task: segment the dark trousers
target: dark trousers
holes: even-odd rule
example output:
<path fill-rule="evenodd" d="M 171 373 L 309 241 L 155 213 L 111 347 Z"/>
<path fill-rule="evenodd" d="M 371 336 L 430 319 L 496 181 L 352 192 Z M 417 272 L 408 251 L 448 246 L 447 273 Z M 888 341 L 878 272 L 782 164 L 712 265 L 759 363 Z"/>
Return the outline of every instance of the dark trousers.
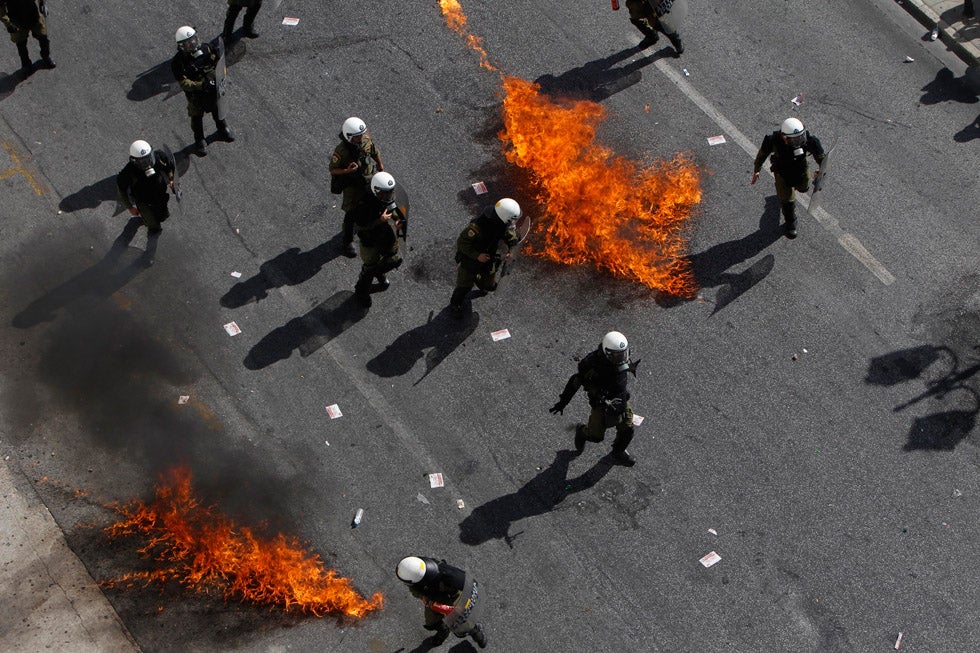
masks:
<path fill-rule="evenodd" d="M 205 140 L 203 128 L 203 115 L 191 116 L 192 130 L 196 141 L 201 141 Z M 227 125 L 225 121 L 218 118 L 217 110 L 215 110 L 210 112 L 213 118 L 219 133 L 226 132 L 227 130 Z"/>
<path fill-rule="evenodd" d="M 238 16 L 243 8 L 241 5 L 229 5 L 226 15 L 224 27 L 224 34 L 226 39 L 230 39 Z M 253 29 L 254 21 L 261 6 L 261 1 L 247 8 L 244 16 L 243 25 L 246 30 Z"/>

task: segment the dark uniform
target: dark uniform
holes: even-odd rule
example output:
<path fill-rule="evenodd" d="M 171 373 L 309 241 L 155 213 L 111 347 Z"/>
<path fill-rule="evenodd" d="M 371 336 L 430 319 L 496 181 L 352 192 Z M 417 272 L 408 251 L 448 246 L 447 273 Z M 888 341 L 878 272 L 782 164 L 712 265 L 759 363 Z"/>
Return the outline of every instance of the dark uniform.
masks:
<path fill-rule="evenodd" d="M 647 42 L 651 44 L 656 43 L 658 39 L 658 31 L 664 33 L 670 41 L 675 51 L 675 57 L 679 57 L 684 49 L 678 30 L 682 15 L 686 10 L 686 0 L 626 0 L 626 5 L 630 16 L 630 20 L 644 35 Z"/>
<path fill-rule="evenodd" d="M 767 158 L 771 157 L 771 170 L 774 176 L 776 192 L 785 220 L 785 227 L 788 236 L 795 237 L 797 222 L 795 212 L 795 191 L 805 192 L 809 191 L 811 179 L 807 154 L 812 155 L 819 166 L 826 156 L 818 138 L 805 131 L 805 140 L 799 148 L 802 153 L 794 154 L 796 147 L 788 143 L 779 129 L 766 135 L 754 161 L 753 183 Z"/>
<path fill-rule="evenodd" d="M 476 581 L 463 570 L 449 564 L 444 560 L 422 557 L 426 569 L 424 577 L 416 583 L 408 583 L 409 591 L 425 603 L 425 630 L 437 631 L 433 638 L 433 645 L 442 644 L 451 632 L 462 638 L 470 635 L 481 648 L 486 647 L 486 637 L 477 619 L 479 615 L 478 606 L 482 607 L 481 590 Z"/>
<path fill-rule="evenodd" d="M 507 257 L 519 242 L 513 222 L 505 224 L 497 215 L 494 206 L 488 206 L 479 217 L 470 222 L 457 238 L 457 250 L 455 259 L 458 264 L 456 286 L 449 302 L 454 314 L 461 315 L 463 311 L 463 304 L 470 289 L 475 285 L 481 290 L 492 293 L 497 287 L 497 276 L 503 259 L 498 252 L 499 244 L 502 239 L 508 247 Z M 481 261 L 481 254 L 487 260 Z"/>
<path fill-rule="evenodd" d="M 0 0 L 0 20 L 8 31 L 11 40 L 16 46 L 20 57 L 23 74 L 28 76 L 33 70 L 33 63 L 30 57 L 27 45 L 29 35 L 33 34 L 39 45 L 42 62 L 48 69 L 56 66 L 50 55 L 50 43 L 48 39 L 44 14 L 44 0 Z"/>
<path fill-rule="evenodd" d="M 590 416 L 587 425 L 577 424 L 575 438 L 576 451 L 583 452 L 586 440 L 597 443 L 603 441 L 607 429 L 616 427 L 616 436 L 612 446 L 614 459 L 630 466 L 635 462 L 626 450 L 634 436 L 633 415 L 629 402 L 630 396 L 627 385 L 630 362 L 622 365 L 610 361 L 600 346 L 581 360 L 578 365 L 578 371 L 570 377 L 558 401 L 551 409 L 551 413 L 559 413 L 566 407 L 581 386 L 585 388 L 591 408 Z"/>
<path fill-rule="evenodd" d="M 402 259 L 399 253 L 399 236 L 405 233 L 407 218 L 394 203 L 388 204 L 382 202 L 369 191 L 351 211 L 360 244 L 360 251 L 362 266 L 358 280 L 355 285 L 355 295 L 361 303 L 367 306 L 371 306 L 370 287 L 375 278 L 385 290 L 390 285 L 385 274 L 401 265 Z"/>
<path fill-rule="evenodd" d="M 191 118 L 192 130 L 194 135 L 197 155 L 206 155 L 206 144 L 203 128 L 203 113 L 210 113 L 216 125 L 219 137 L 229 142 L 234 141 L 234 136 L 224 120 L 220 119 L 218 112 L 218 91 L 216 81 L 216 67 L 220 60 L 218 51 L 208 43 L 200 44 L 201 55 L 197 55 L 179 50 L 172 60 L 172 68 L 173 74 L 186 96 L 188 114 Z"/>
<path fill-rule="evenodd" d="M 168 204 L 169 200 L 169 188 L 174 176 L 174 171 L 170 165 L 168 157 L 161 150 L 154 150 L 154 163 L 152 167 L 156 174 L 150 176 L 134 162 L 130 161 L 117 176 L 117 188 L 119 200 L 131 211 L 135 208 L 150 233 L 160 233 L 162 224 L 169 216 Z"/>
<path fill-rule="evenodd" d="M 352 245 L 354 234 L 354 223 L 352 211 L 365 195 L 369 193 L 369 183 L 374 174 L 383 170 L 379 150 L 368 134 L 361 135 L 359 143 L 347 141 L 341 132 L 340 143 L 336 146 L 330 161 L 329 167 L 332 177 L 332 189 L 342 192 L 342 209 L 344 213 L 342 232 L 342 242 L 345 248 L 349 250 L 349 256 L 355 256 Z M 357 163 L 355 170 L 349 170 L 350 163 Z"/>
<path fill-rule="evenodd" d="M 254 30 L 254 22 L 258 12 L 262 4 L 262 0 L 228 0 L 228 7 L 224 24 L 223 37 L 226 43 L 232 40 L 234 25 L 241 10 L 245 8 L 246 10 L 243 22 L 244 35 L 249 38 L 256 38 L 260 35 Z"/>

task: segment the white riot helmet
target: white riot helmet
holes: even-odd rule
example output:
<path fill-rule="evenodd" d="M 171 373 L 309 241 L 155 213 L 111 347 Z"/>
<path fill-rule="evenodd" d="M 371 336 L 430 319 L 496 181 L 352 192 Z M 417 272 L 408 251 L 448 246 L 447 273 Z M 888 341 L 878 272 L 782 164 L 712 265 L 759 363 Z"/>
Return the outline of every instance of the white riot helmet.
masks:
<path fill-rule="evenodd" d="M 137 140 L 132 143 L 129 149 L 130 160 L 141 170 L 148 176 L 153 176 L 156 172 L 154 168 L 155 158 L 153 151 L 149 143 L 143 140 Z"/>
<path fill-rule="evenodd" d="M 188 26 L 180 26 L 175 33 L 175 40 L 180 51 L 193 54 L 197 56 L 201 53 L 199 40 L 195 28 Z"/>
<path fill-rule="evenodd" d="M 373 194 L 383 203 L 388 204 L 393 200 L 396 183 L 392 175 L 386 172 L 378 172 L 372 176 L 370 183 L 370 187 Z"/>
<path fill-rule="evenodd" d="M 352 143 L 352 138 L 366 134 L 366 125 L 363 120 L 357 117 L 350 117 L 343 123 L 341 132 L 345 140 Z"/>
<path fill-rule="evenodd" d="M 425 575 L 426 569 L 426 564 L 420 557 L 410 556 L 402 559 L 398 564 L 396 569 L 396 573 L 399 579 L 407 583 L 416 583 L 422 580 Z"/>
<path fill-rule="evenodd" d="M 788 144 L 794 148 L 793 156 L 800 156 L 804 154 L 803 147 L 806 142 L 806 131 L 802 122 L 796 118 L 788 118 L 781 123 L 780 131 Z"/>
<path fill-rule="evenodd" d="M 521 208 L 517 202 L 510 198 L 501 198 L 495 205 L 495 212 L 497 216 L 504 224 L 508 224 L 520 218 L 522 214 Z"/>
<path fill-rule="evenodd" d="M 608 360 L 616 365 L 618 370 L 625 371 L 629 366 L 629 347 L 627 339 L 621 332 L 614 331 L 606 333 L 602 340 L 601 347 L 604 354 Z"/>

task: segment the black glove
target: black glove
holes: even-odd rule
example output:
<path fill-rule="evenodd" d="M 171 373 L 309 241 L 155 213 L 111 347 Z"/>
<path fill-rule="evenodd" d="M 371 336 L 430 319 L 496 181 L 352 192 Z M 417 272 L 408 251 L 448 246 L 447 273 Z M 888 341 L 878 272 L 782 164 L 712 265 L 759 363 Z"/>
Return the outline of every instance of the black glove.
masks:
<path fill-rule="evenodd" d="M 549 412 L 554 415 L 557 414 L 563 414 L 563 409 L 567 406 L 567 402 L 560 400 L 550 408 Z"/>

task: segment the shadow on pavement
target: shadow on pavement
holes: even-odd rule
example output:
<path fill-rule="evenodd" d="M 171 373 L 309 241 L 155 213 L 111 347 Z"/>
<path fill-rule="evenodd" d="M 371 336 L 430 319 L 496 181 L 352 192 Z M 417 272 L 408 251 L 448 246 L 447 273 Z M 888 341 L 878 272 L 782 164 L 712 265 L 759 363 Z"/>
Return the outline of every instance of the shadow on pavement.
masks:
<path fill-rule="evenodd" d="M 290 357 L 297 348 L 303 357 L 310 355 L 365 317 L 368 312 L 355 298 L 352 291 L 339 291 L 319 304 L 303 316 L 297 317 L 263 337 L 249 352 L 242 363 L 247 369 L 258 370 Z"/>
<path fill-rule="evenodd" d="M 550 512 L 569 495 L 591 488 L 611 470 L 613 465 L 608 456 L 601 459 L 591 468 L 577 478 L 567 479 L 569 463 L 578 455 L 574 450 L 561 450 L 556 453 L 554 461 L 517 491 L 497 498 L 477 507 L 460 524 L 460 542 L 470 545 L 478 545 L 493 539 L 502 539 L 512 548 L 515 540 L 523 531 L 510 535 L 511 525 L 516 521 Z"/>
<path fill-rule="evenodd" d="M 310 279 L 317 274 L 324 265 L 340 255 L 342 235 L 338 233 L 330 240 L 306 252 L 302 252 L 298 247 L 292 247 L 260 265 L 258 274 L 237 283 L 220 299 L 220 304 L 227 308 L 237 308 L 253 301 L 259 301 L 266 298 L 269 290 L 289 285 L 298 285 Z"/>
<path fill-rule="evenodd" d="M 977 89 L 972 87 L 966 76 L 956 78 L 953 72 L 949 69 L 944 67 L 937 74 L 934 80 L 922 87 L 923 94 L 919 102 L 925 105 L 932 105 L 947 101 L 972 104 L 979 101 Z"/>
<path fill-rule="evenodd" d="M 541 91 L 553 97 L 560 97 L 589 100 L 599 102 L 639 82 L 642 78 L 641 69 L 672 52 L 672 47 L 664 48 L 654 53 L 620 67 L 615 65 L 642 51 L 644 46 L 636 45 L 603 58 L 595 60 L 556 76 L 548 74 L 541 76 L 534 81 L 541 86 Z"/>
<path fill-rule="evenodd" d="M 448 306 L 434 316 L 431 310 L 425 324 L 416 327 L 400 335 L 379 354 L 368 362 L 366 366 L 369 371 L 380 377 L 391 377 L 404 375 L 410 371 L 422 357 L 425 361 L 425 372 L 413 385 L 417 385 L 471 335 L 479 324 L 479 314 L 473 313 L 461 320 L 454 319 Z"/>

